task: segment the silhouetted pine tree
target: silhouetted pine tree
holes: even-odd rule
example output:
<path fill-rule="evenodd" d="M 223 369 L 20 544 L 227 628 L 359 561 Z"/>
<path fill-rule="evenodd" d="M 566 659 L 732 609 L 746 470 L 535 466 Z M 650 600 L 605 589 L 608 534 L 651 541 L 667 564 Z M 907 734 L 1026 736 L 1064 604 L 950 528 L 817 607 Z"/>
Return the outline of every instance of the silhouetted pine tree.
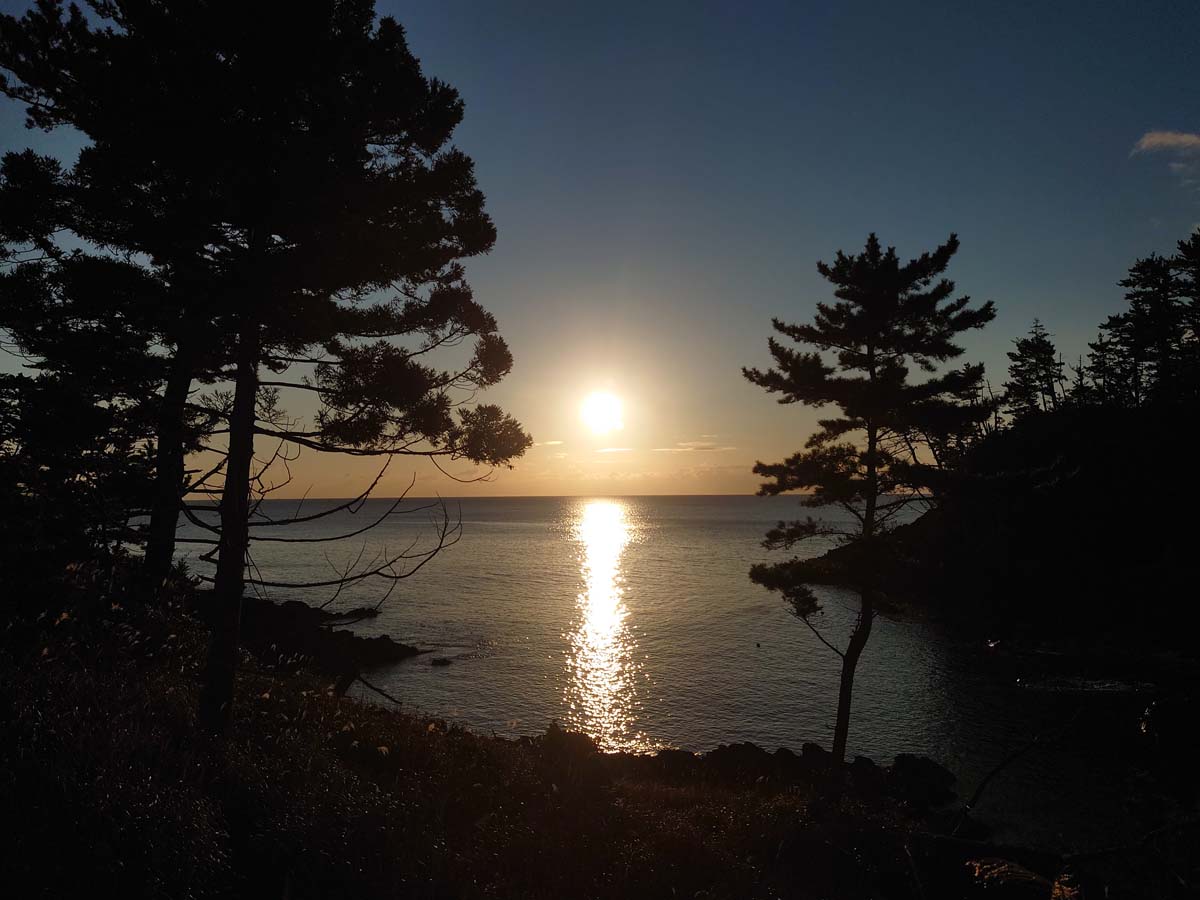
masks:
<path fill-rule="evenodd" d="M 1197 363 L 1197 331 L 1194 321 L 1195 301 L 1189 301 L 1189 252 L 1195 252 L 1188 241 L 1182 241 L 1179 255 L 1168 259 L 1154 254 L 1136 261 L 1119 284 L 1126 289 L 1127 309 L 1108 318 L 1101 326 L 1097 340 L 1089 344 L 1088 360 L 1082 367 L 1082 381 L 1073 391 L 1072 401 L 1085 405 L 1094 404 L 1133 409 L 1149 404 L 1172 405 L 1200 395 L 1200 367 Z"/>
<path fill-rule="evenodd" d="M 1071 401 L 1078 406 L 1096 406 L 1119 407 L 1129 405 L 1127 401 L 1128 387 L 1131 377 L 1128 369 L 1117 356 L 1113 342 L 1102 330 L 1096 340 L 1088 343 L 1088 355 L 1080 364 L 1080 374 L 1072 388 Z"/>
<path fill-rule="evenodd" d="M 512 360 L 491 316 L 474 301 L 459 260 L 490 250 L 496 236 L 469 158 L 448 143 L 463 113 L 456 91 L 423 75 L 394 19 L 375 20 L 373 2 L 240 4 L 223 0 L 182 4 L 128 2 L 96 5 L 97 26 L 51 2 L 22 22 L 23 51 L 3 61 L 20 78 L 34 118 L 45 110 L 91 134 L 86 124 L 121 122 L 121 134 L 108 130 L 95 164 L 119 189 L 128 209 L 108 221 L 136 221 L 140 184 L 154 198 L 179 188 L 181 201 L 162 240 L 183 248 L 182 259 L 192 260 L 197 235 L 206 251 L 196 269 L 195 311 L 205 326 L 216 326 L 233 385 L 231 399 L 219 407 L 229 431 L 220 492 L 212 639 L 201 702 L 201 723 L 220 732 L 230 717 L 249 535 L 255 434 L 265 434 L 310 448 L 363 454 L 463 458 L 487 464 L 505 464 L 531 443 L 521 426 L 495 406 L 463 407 L 457 394 L 493 385 L 508 372 Z M 324 410 L 310 431 L 284 426 L 261 391 L 281 386 L 316 391 Z M 431 351 L 466 340 L 475 343 L 465 362 L 442 371 L 425 363 Z M 313 374 L 272 383 L 259 373 L 311 365 Z M 47 80 L 47 68 L 67 75 Z"/>
<path fill-rule="evenodd" d="M 130 518 L 147 510 L 154 432 L 151 404 L 163 372 L 163 360 L 153 352 L 154 335 L 143 327 L 141 310 L 162 302 L 162 286 L 152 273 L 134 262 L 62 247 L 57 235 L 69 229 L 70 205 L 64 201 L 62 173 L 56 162 L 26 153 L 6 155 L 0 165 L 0 331 L 37 377 L 4 378 L 5 427 L 0 442 L 5 477 L 0 480 L 7 512 L 2 518 L 5 552 L 25 555 L 39 551 L 37 570 L 44 577 L 62 576 L 62 564 L 117 547 L 135 537 L 127 528 Z M 19 568 L 24 574 L 32 571 L 26 560 Z"/>
<path fill-rule="evenodd" d="M 154 15 L 153 7 L 106 5 L 100 11 L 118 26 L 114 34 L 95 30 L 75 7 L 64 14 L 61 3 L 41 3 L 22 17 L 0 16 L 0 64 L 12 77 L 0 75 L 0 90 L 27 105 L 27 125 L 46 130 L 69 125 L 91 141 L 65 172 L 57 161 L 27 153 L 12 155 L 8 195 L 21 191 L 21 213 L 31 226 L 27 238 L 50 251 L 71 244 L 142 267 L 161 289 L 129 296 L 119 318 L 127 338 L 151 346 L 158 361 L 157 386 L 151 399 L 155 458 L 144 567 L 150 587 L 159 585 L 171 566 L 181 500 L 188 487 L 184 469 L 185 454 L 196 449 L 209 429 L 208 416 L 188 407 L 189 392 L 195 379 L 210 383 L 219 376 L 225 338 L 214 320 L 223 295 L 217 279 L 223 260 L 214 253 L 222 233 L 221 223 L 213 221 L 213 185 L 203 177 L 206 146 L 179 123 L 204 108 L 195 89 L 184 91 L 181 70 L 172 78 L 148 78 L 146 74 L 164 66 L 152 41 L 137 42 L 120 30 L 128 22 Z M 65 358 L 71 348 L 44 341 L 43 354 Z M 174 162 L 161 152 L 160 142 L 172 146 Z M 197 158 L 183 162 L 183 152 L 194 148 Z"/>
<path fill-rule="evenodd" d="M 1170 403 L 1177 397 L 1180 387 L 1184 322 L 1180 291 L 1173 260 L 1153 254 L 1136 261 L 1119 285 L 1126 288 L 1125 297 L 1129 305 L 1127 310 L 1106 326 L 1118 341 L 1118 349 L 1137 370 L 1137 380 L 1144 394 L 1143 401 Z"/>
<path fill-rule="evenodd" d="M 1004 385 L 1004 404 L 1015 420 L 1019 420 L 1029 415 L 1056 409 L 1065 393 L 1064 365 L 1050 336 L 1038 319 L 1034 319 L 1028 335 L 1013 342 L 1016 349 L 1007 353 L 1010 363 L 1008 371 L 1009 379 Z"/>
<path fill-rule="evenodd" d="M 1179 375 L 1180 381 L 1180 400 L 1191 403 L 1200 402 L 1200 231 L 1194 231 L 1189 238 L 1178 242 L 1178 251 L 1171 261 L 1177 281 L 1177 289 L 1182 305 L 1180 313 L 1181 321 L 1181 336 L 1179 341 L 1180 361 Z"/>
<path fill-rule="evenodd" d="M 746 378 L 780 397 L 779 402 L 819 407 L 834 404 L 841 415 L 823 420 L 804 450 L 777 464 L 758 463 L 753 471 L 770 479 L 759 488 L 762 495 L 811 490 L 802 505 L 814 508 L 838 505 L 856 525 L 846 532 L 815 519 L 781 523 L 766 535 L 765 548 L 786 550 L 813 536 L 838 536 L 857 549 L 855 572 L 861 599 L 857 622 L 844 651 L 822 636 L 809 620 L 821 607 L 804 578 L 802 561 L 795 557 L 786 562 L 753 566 L 750 579 L 781 594 L 801 619 L 843 660 L 833 747 L 834 760 L 845 760 L 854 674 L 871 629 L 880 590 L 877 567 L 884 541 L 901 509 L 926 497 L 932 473 L 926 449 L 913 445 L 914 435 L 939 415 L 962 426 L 973 419 L 977 426 L 992 416 L 994 408 L 962 402 L 983 390 L 983 366 L 971 365 L 937 374 L 939 366 L 963 353 L 954 340 L 962 332 L 984 326 L 995 314 L 991 301 L 972 309 L 967 297 L 952 298 L 954 283 L 941 276 L 959 245 L 955 236 L 932 252 L 902 264 L 891 247 L 884 251 L 872 233 L 862 253 L 850 256 L 839 251 L 832 264 L 818 263 L 818 272 L 834 286 L 835 304 L 817 303 L 813 324 L 793 325 L 774 319 L 772 325 L 779 334 L 812 350 L 793 350 L 772 337 L 768 343 L 775 367 L 767 370 L 743 369 Z M 924 381 L 909 381 L 911 366 L 929 374 Z"/>
<path fill-rule="evenodd" d="M 147 437 L 150 425 L 141 414 L 144 408 L 114 400 L 97 390 L 101 383 L 81 367 L 72 372 L 44 372 L 36 376 L 0 374 L 0 570 L 4 571 L 6 603 L 31 609 L 56 600 L 46 594 L 46 585 L 63 577 L 69 565 L 110 559 L 129 538 L 128 520 L 146 509 L 152 458 Z"/>

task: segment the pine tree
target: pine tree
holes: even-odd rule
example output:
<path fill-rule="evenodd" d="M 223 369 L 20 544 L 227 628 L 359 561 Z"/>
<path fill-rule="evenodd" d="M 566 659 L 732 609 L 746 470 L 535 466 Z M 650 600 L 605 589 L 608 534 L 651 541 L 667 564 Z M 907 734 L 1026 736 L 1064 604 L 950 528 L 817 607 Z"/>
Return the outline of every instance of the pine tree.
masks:
<path fill-rule="evenodd" d="M 768 478 L 758 493 L 770 496 L 791 491 L 812 491 L 801 503 L 809 508 L 840 507 L 856 525 L 844 532 L 811 517 L 804 521 L 782 522 L 765 536 L 765 548 L 786 550 L 809 538 L 838 536 L 853 548 L 857 562 L 852 573 L 862 599 L 856 624 L 844 651 L 820 634 L 810 620 L 821 609 L 798 559 L 752 567 L 750 579 L 778 593 L 843 662 L 832 753 L 838 764 L 845 759 L 855 669 L 869 637 L 880 591 L 877 563 L 900 511 L 926 497 L 932 474 L 926 449 L 914 445 L 914 437 L 935 417 L 982 424 L 994 412 L 984 404 L 964 404 L 963 399 L 980 395 L 983 385 L 983 366 L 970 365 L 937 374 L 941 366 L 963 353 L 954 340 L 961 332 L 982 327 L 995 316 L 991 301 L 972 308 L 968 297 L 953 298 L 955 284 L 942 276 L 959 245 L 955 235 L 934 251 L 902 264 L 892 247 L 884 251 L 873 233 L 859 255 L 838 254 L 832 264 L 818 263 L 818 272 L 833 285 L 836 303 L 817 303 L 813 323 L 797 325 L 773 320 L 773 328 L 782 336 L 811 350 L 790 349 L 774 337 L 769 340 L 773 369 L 743 369 L 746 379 L 780 396 L 779 403 L 822 407 L 833 404 L 841 415 L 823 420 L 804 450 L 777 464 L 758 463 L 753 471 Z M 928 375 L 923 381 L 909 381 L 912 366 Z"/>
<path fill-rule="evenodd" d="M 1174 405 L 1200 394 L 1194 302 L 1187 302 L 1189 291 L 1188 262 L 1189 241 L 1182 241 L 1179 255 L 1168 259 L 1155 254 L 1135 261 L 1119 284 L 1126 289 L 1127 309 L 1109 317 L 1101 326 L 1097 340 L 1089 344 L 1089 357 L 1083 367 L 1081 387 L 1074 392 L 1076 401 L 1130 409 L 1149 405 Z"/>
<path fill-rule="evenodd" d="M 52 256 L 65 245 L 88 248 L 88 253 L 137 264 L 160 289 L 129 294 L 119 315 L 126 343 L 135 342 L 154 351 L 157 388 L 148 400 L 154 432 L 154 480 L 145 532 L 145 588 L 160 585 L 171 565 L 181 501 L 187 489 L 183 460 L 213 427 L 205 414 L 189 407 L 189 393 L 195 380 L 208 383 L 219 377 L 224 343 L 220 328 L 211 327 L 219 298 L 214 275 L 222 263 L 212 255 L 222 231 L 208 223 L 213 187 L 202 179 L 203 156 L 186 165 L 170 164 L 155 141 L 166 142 L 177 150 L 191 146 L 201 155 L 205 148 L 178 125 L 189 114 L 188 99 L 200 108 L 195 91 L 185 91 L 179 82 L 187 74 L 176 70 L 174 79 L 145 77 L 163 64 L 153 40 L 137 42 L 123 27 L 155 15 L 153 6 L 106 4 L 94 11 L 117 26 L 111 34 L 94 28 L 75 6 L 64 12 L 60 2 L 44 2 L 20 17 L 0 16 L 0 70 L 0 90 L 27 106 L 27 126 L 47 130 L 68 126 L 90 139 L 68 170 L 52 159 L 12 153 L 6 163 L 8 181 L 5 200 L 20 196 L 16 212 L 29 223 L 24 237 Z M 71 348 L 43 341 L 42 358 L 67 357 Z M 116 311 L 96 308 L 90 312 L 115 319 Z"/>
<path fill-rule="evenodd" d="M 1009 380 L 1003 386 L 1005 393 L 1005 404 L 1015 420 L 1057 408 L 1065 393 L 1064 365 L 1049 334 L 1039 320 L 1035 318 L 1026 337 L 1014 340 L 1015 350 L 1007 353 L 1010 363 L 1008 372 Z"/>
<path fill-rule="evenodd" d="M 1177 290 L 1181 302 L 1180 317 L 1181 322 L 1179 344 L 1179 401 L 1187 403 L 1200 402 L 1200 230 L 1195 230 L 1188 239 L 1179 241 L 1176 254 L 1172 259 L 1172 265 L 1177 281 Z"/>
<path fill-rule="evenodd" d="M 474 300 L 460 260 L 489 251 L 496 237 L 469 159 L 449 143 L 464 108 L 454 89 L 423 74 L 396 21 L 376 18 L 369 0 L 304 4 L 209 2 L 162 4 L 130 1 L 96 5 L 96 22 L 47 2 L 18 23 L 7 19 L 0 42 L 16 48 L 0 60 L 19 80 L 6 88 L 27 103 L 35 124 L 71 123 L 95 142 L 82 157 L 109 241 L 134 241 L 172 276 L 172 301 L 184 340 L 194 329 L 233 385 L 229 402 L 213 406 L 226 422 L 212 618 L 214 626 L 200 708 L 204 727 L 223 731 L 231 709 L 254 482 L 255 436 L 264 435 L 320 451 L 455 458 L 499 466 L 522 454 L 531 441 L 518 423 L 495 406 L 464 407 L 462 395 L 497 383 L 513 362 L 493 317 Z M 324 408 L 313 428 L 282 427 L 269 393 L 280 387 L 317 392 Z M 433 351 L 465 341 L 475 344 L 465 363 L 443 370 L 426 363 Z M 262 374 L 300 371 L 277 381 Z"/>
<path fill-rule="evenodd" d="M 1180 288 L 1173 260 L 1153 254 L 1136 261 L 1119 285 L 1126 289 L 1125 297 L 1130 307 L 1107 327 L 1118 340 L 1118 347 L 1131 365 L 1137 367 L 1137 383 L 1142 386 L 1144 402 L 1171 403 L 1177 397 L 1180 387 L 1182 346 L 1184 339 L 1183 307 L 1180 301 Z"/>
<path fill-rule="evenodd" d="M 29 574 L 28 558 L 37 556 L 37 571 L 49 578 L 62 576 L 62 565 L 106 556 L 135 537 L 127 527 L 131 517 L 146 512 L 154 435 L 151 405 L 163 372 L 163 360 L 154 351 L 155 335 L 141 325 L 143 303 L 152 308 L 162 301 L 162 286 L 154 274 L 135 262 L 61 246 L 55 235 L 69 229 L 61 169 L 55 161 L 29 153 L 9 153 L 0 164 L 0 326 L 10 347 L 37 376 L 7 376 L 3 379 L 4 427 L 0 448 L 5 474 L 5 547 Z"/>

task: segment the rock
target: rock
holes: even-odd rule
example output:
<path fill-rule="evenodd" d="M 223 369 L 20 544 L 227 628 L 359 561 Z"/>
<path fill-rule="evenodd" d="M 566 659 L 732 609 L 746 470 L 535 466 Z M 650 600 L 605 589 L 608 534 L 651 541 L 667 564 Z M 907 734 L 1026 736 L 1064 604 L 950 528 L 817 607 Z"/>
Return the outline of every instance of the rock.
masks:
<path fill-rule="evenodd" d="M 681 749 L 665 748 L 657 752 L 653 758 L 654 770 L 659 776 L 672 781 L 679 781 L 696 777 L 702 769 L 701 759 L 695 754 Z"/>
<path fill-rule="evenodd" d="M 771 754 L 754 744 L 746 742 L 727 745 L 721 745 L 703 756 L 706 771 L 718 778 L 724 780 L 747 781 L 770 775 L 774 766 Z"/>
<path fill-rule="evenodd" d="M 881 794 L 886 790 L 888 782 L 888 773 L 867 757 L 855 756 L 848 768 L 851 779 L 857 790 L 874 795 Z"/>
<path fill-rule="evenodd" d="M 801 756 L 789 749 L 780 747 L 772 754 L 775 773 L 782 780 L 794 782 L 806 779 L 809 773 Z"/>
<path fill-rule="evenodd" d="M 812 774 L 818 774 L 828 772 L 832 764 L 832 754 L 816 743 L 806 742 L 801 746 L 801 758 L 807 770 Z"/>
<path fill-rule="evenodd" d="M 359 607 L 350 610 L 339 612 L 331 612 L 329 615 L 330 619 L 339 621 L 346 620 L 355 620 L 378 617 L 382 611 L 376 607 Z"/>
<path fill-rule="evenodd" d="M 552 721 L 539 741 L 541 751 L 551 773 L 556 775 L 555 783 L 566 789 L 595 788 L 608 782 L 609 777 L 604 759 L 594 739 L 587 735 L 562 729 L 557 723 Z"/>
<path fill-rule="evenodd" d="M 957 796 L 952 789 L 956 779 L 953 773 L 931 759 L 910 754 L 899 754 L 888 772 L 888 793 L 919 811 L 925 811 L 948 804 Z"/>
<path fill-rule="evenodd" d="M 545 734 L 542 738 L 543 748 L 552 755 L 585 756 L 598 753 L 598 747 L 594 739 L 584 733 L 568 731 L 559 726 L 556 721 L 552 721 L 548 726 Z"/>
<path fill-rule="evenodd" d="M 336 630 L 328 626 L 342 617 L 311 607 L 299 601 L 288 601 L 281 604 L 247 598 L 243 606 L 242 636 L 245 647 L 264 662 L 290 670 L 306 664 L 326 673 L 340 675 L 352 670 L 366 669 L 397 662 L 421 652 L 384 635 L 367 638 L 346 630 Z"/>
<path fill-rule="evenodd" d="M 433 666 L 441 667 L 448 666 L 452 663 L 451 659 L 443 657 L 436 657 L 431 659 L 430 664 Z"/>

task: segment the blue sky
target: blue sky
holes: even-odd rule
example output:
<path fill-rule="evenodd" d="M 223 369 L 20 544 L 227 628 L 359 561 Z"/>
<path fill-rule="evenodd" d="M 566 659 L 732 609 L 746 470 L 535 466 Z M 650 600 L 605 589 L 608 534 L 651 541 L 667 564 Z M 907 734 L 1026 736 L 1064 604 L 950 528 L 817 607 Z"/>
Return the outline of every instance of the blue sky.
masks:
<path fill-rule="evenodd" d="M 770 316 L 804 320 L 828 293 L 813 264 L 840 249 L 856 250 L 871 230 L 909 256 L 957 232 L 963 247 L 949 270 L 963 292 L 998 304 L 997 321 L 969 341 L 969 357 L 985 361 L 994 383 L 1003 382 L 1004 352 L 1037 315 L 1070 359 L 1081 353 L 1099 321 L 1122 306 L 1117 282 L 1136 256 L 1168 251 L 1200 221 L 1200 139 L 1161 138 L 1134 152 L 1148 132 L 1200 133 L 1200 82 L 1196 67 L 1200 3 L 1172 3 L 466 3 L 379 3 L 404 24 L 425 70 L 460 89 L 468 108 L 456 142 L 472 156 L 500 235 L 494 252 L 468 266 L 478 298 L 496 313 L 517 360 L 514 374 L 491 395 L 523 419 L 541 443 L 519 467 L 476 491 L 491 493 L 723 492 L 753 489 L 752 461 L 777 458 L 801 446 L 814 416 L 779 406 L 739 376 L 740 365 L 763 365 Z M 581 397 L 593 389 L 613 390 L 626 404 L 626 431 L 601 441 L 582 433 L 576 414 Z M 22 132 L 20 110 L 0 108 L 3 147 L 70 145 Z M 322 494 L 359 471 L 338 461 L 325 470 L 314 459 L 309 475 Z"/>

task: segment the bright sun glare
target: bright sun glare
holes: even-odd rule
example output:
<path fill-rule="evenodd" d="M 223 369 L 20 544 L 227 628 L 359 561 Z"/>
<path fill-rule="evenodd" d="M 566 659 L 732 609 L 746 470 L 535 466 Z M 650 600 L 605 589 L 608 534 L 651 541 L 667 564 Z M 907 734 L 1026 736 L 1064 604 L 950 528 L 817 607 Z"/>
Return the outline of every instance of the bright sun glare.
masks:
<path fill-rule="evenodd" d="M 581 419 L 593 434 L 604 435 L 623 429 L 622 412 L 622 405 L 620 399 L 613 394 L 602 392 L 594 392 L 585 399 L 581 407 Z"/>

